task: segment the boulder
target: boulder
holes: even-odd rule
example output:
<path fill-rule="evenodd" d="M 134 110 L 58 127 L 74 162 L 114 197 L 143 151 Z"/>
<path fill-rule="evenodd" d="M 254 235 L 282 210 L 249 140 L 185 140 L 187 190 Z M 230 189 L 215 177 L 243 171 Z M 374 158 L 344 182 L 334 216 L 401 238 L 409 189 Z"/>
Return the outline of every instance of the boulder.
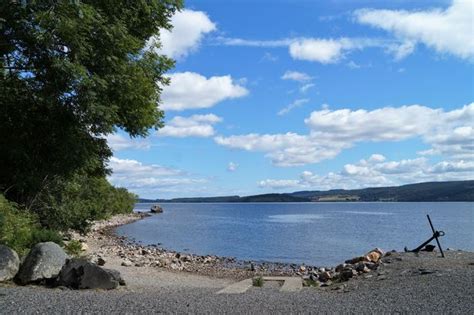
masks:
<path fill-rule="evenodd" d="M 161 213 L 163 212 L 163 208 L 158 205 L 153 205 L 150 210 L 150 213 Z"/>
<path fill-rule="evenodd" d="M 51 242 L 37 243 L 29 252 L 20 268 L 16 278 L 17 278 L 19 283 L 23 285 L 28 283 L 54 279 L 58 276 L 68 257 L 62 248 L 55 243 Z"/>
<path fill-rule="evenodd" d="M 372 250 L 365 255 L 366 261 L 373 262 L 378 262 L 383 255 L 384 254 L 382 250 L 378 248 L 376 248 Z"/>
<path fill-rule="evenodd" d="M 70 259 L 62 269 L 59 275 L 58 281 L 58 285 L 76 289 L 101 289 L 108 290 L 117 288 L 119 284 L 125 284 L 118 271 L 106 269 L 87 261 L 87 260 L 78 258 L 80 259 Z"/>
<path fill-rule="evenodd" d="M 330 272 L 326 271 L 319 274 L 319 280 L 323 282 L 326 282 L 334 277 L 332 275 Z"/>
<path fill-rule="evenodd" d="M 349 268 L 344 268 L 339 274 L 339 279 L 342 281 L 347 281 L 351 278 L 353 277 L 353 270 Z"/>
<path fill-rule="evenodd" d="M 367 260 L 366 256 L 358 256 L 360 257 L 355 257 L 351 259 L 345 261 L 346 264 L 355 264 L 362 261 L 367 261 Z"/>
<path fill-rule="evenodd" d="M 13 279 L 19 270 L 20 262 L 19 258 L 16 252 L 8 247 L 0 244 L 0 282 L 7 281 Z"/>

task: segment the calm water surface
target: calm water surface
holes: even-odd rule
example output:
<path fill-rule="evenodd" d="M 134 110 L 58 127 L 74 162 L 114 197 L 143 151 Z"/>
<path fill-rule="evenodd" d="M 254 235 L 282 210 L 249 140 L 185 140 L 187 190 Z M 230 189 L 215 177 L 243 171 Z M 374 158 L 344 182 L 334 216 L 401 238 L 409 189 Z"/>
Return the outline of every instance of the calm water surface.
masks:
<path fill-rule="evenodd" d="M 117 233 L 131 238 L 143 244 L 160 244 L 164 248 L 204 255 L 209 254 L 234 257 L 246 260 L 258 260 L 278 262 L 305 263 L 311 265 L 333 265 L 353 256 L 360 255 L 376 246 L 387 250 L 403 250 L 405 245 L 413 249 L 432 235 L 425 215 L 430 214 L 436 229 L 445 231 L 446 235 L 441 238 L 441 246 L 474 251 L 474 203 L 213 203 L 181 203 L 179 204 L 161 204 L 165 212 L 119 228 Z M 147 211 L 152 204 L 136 204 L 136 211 Z"/>

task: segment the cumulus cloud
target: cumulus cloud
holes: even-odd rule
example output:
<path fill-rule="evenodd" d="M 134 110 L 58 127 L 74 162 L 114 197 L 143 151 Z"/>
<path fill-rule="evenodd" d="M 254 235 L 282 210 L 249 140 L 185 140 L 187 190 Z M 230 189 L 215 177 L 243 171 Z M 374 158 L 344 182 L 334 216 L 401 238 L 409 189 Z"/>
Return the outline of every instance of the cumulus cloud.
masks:
<path fill-rule="evenodd" d="M 165 126 L 157 131 L 157 136 L 177 137 L 181 138 L 188 137 L 208 137 L 213 136 L 215 132 L 213 126 L 213 125 L 222 121 L 223 119 L 213 114 L 207 114 L 205 115 L 193 115 L 189 117 L 176 116 L 169 121 Z"/>
<path fill-rule="evenodd" d="M 312 112 L 305 122 L 309 129 L 309 134 L 298 134 L 289 132 L 284 134 L 258 134 L 234 135 L 226 137 L 220 136 L 214 138 L 216 143 L 229 148 L 257 152 L 263 152 L 276 166 L 295 166 L 315 163 L 336 157 L 342 150 L 352 147 L 360 142 L 399 141 L 419 137 L 433 148 L 424 154 L 439 154 L 456 160 L 473 158 L 474 102 L 459 109 L 448 111 L 441 109 L 434 109 L 419 105 L 413 105 L 398 107 L 386 107 L 373 110 L 357 110 L 347 109 L 331 110 L 327 108 Z M 373 160 L 382 159 L 374 155 Z"/>
<path fill-rule="evenodd" d="M 295 108 L 300 107 L 305 104 L 309 102 L 309 99 L 297 99 L 288 105 L 284 108 L 280 110 L 277 114 L 281 116 L 284 115 L 288 114 L 289 112 Z"/>
<path fill-rule="evenodd" d="M 385 140 L 392 141 L 400 140 L 423 134 L 434 126 L 444 113 L 442 109 L 432 109 L 428 107 L 417 105 L 397 107 L 386 107 L 369 111 L 363 109 L 355 110 L 348 109 L 332 110 L 326 109 L 312 112 L 309 118 L 305 119 L 305 123 L 314 131 L 328 137 L 337 138 L 342 140 L 363 141 L 361 140 L 377 141 L 381 141 Z"/>
<path fill-rule="evenodd" d="M 219 136 L 214 138 L 215 142 L 220 145 L 235 149 L 242 149 L 247 151 L 260 152 L 264 152 L 266 157 L 270 158 L 273 164 L 285 167 L 303 165 L 311 163 L 316 163 L 337 156 L 346 145 L 342 143 L 336 143 L 322 139 L 318 139 L 310 135 L 301 135 L 291 132 L 284 134 L 258 134 L 236 135 L 227 137 Z"/>
<path fill-rule="evenodd" d="M 470 161 L 444 161 L 432 164 L 425 158 L 406 159 L 398 161 L 387 161 L 383 155 L 375 154 L 368 159 L 364 159 L 354 164 L 346 164 L 340 172 L 332 172 L 322 175 L 315 174 L 310 171 L 305 171 L 301 173 L 298 179 L 267 179 L 263 180 L 258 183 L 260 187 L 278 190 L 291 188 L 294 189 L 302 189 L 325 190 L 338 188 L 349 189 L 409 184 L 410 183 L 428 181 L 465 180 L 472 179 L 472 175 L 474 170 L 474 162 Z"/>
<path fill-rule="evenodd" d="M 312 80 L 312 77 L 309 75 L 305 73 L 296 71 L 287 71 L 282 75 L 281 79 L 286 80 L 291 80 L 299 82 L 306 82 Z"/>
<path fill-rule="evenodd" d="M 378 48 L 388 53 L 393 55 L 396 60 L 402 59 L 414 50 L 414 42 L 409 40 L 372 38 L 358 38 L 360 37 L 350 38 L 345 37 L 337 38 L 325 38 L 303 37 L 301 38 L 289 38 L 278 40 L 250 40 L 235 38 L 219 38 L 218 43 L 223 45 L 234 46 L 243 46 L 269 48 L 283 47 L 287 47 L 291 57 L 296 60 L 303 60 L 313 62 L 318 62 L 324 64 L 334 64 L 339 62 L 344 59 L 347 55 L 356 50 L 362 50 L 368 48 Z"/>
<path fill-rule="evenodd" d="M 343 38 L 338 40 L 330 39 L 304 39 L 293 42 L 289 46 L 289 54 L 295 59 L 299 60 L 316 61 L 325 64 L 338 62 L 342 57 L 345 50 L 353 49 L 353 43 L 348 39 Z"/>
<path fill-rule="evenodd" d="M 227 169 L 229 172 L 233 172 L 236 171 L 239 166 L 239 164 L 233 162 L 229 162 Z"/>
<path fill-rule="evenodd" d="M 399 52 L 400 58 L 414 50 L 415 43 L 421 43 L 441 53 L 448 53 L 461 58 L 472 60 L 474 56 L 474 27 L 474 8 L 472 0 L 456 0 L 446 9 L 434 9 L 422 11 L 365 9 L 355 11 L 355 17 L 358 22 L 385 30 L 394 34 L 394 36 L 405 43 Z"/>
<path fill-rule="evenodd" d="M 184 171 L 155 164 L 145 164 L 139 161 L 131 159 L 123 159 L 112 157 L 109 162 L 108 166 L 112 169 L 113 172 L 109 179 L 113 184 L 121 187 L 125 187 L 142 196 L 147 195 L 156 198 L 158 194 L 161 194 L 165 192 L 182 191 L 184 186 L 186 191 L 190 191 L 208 182 L 207 179 L 192 176 Z"/>
<path fill-rule="evenodd" d="M 183 58 L 198 48 L 203 37 L 208 33 L 216 30 L 216 26 L 209 18 L 205 12 L 199 11 L 187 10 L 185 9 L 175 14 L 171 19 L 171 23 L 173 27 L 172 31 L 165 30 L 161 30 L 159 36 L 150 38 L 149 45 L 153 45 L 158 38 L 161 42 L 162 46 L 158 48 L 158 52 L 173 58 Z"/>
<path fill-rule="evenodd" d="M 123 136 L 119 134 L 111 134 L 106 137 L 106 139 L 108 144 L 110 148 L 114 151 L 119 151 L 129 149 L 140 149 L 145 150 L 150 148 L 151 146 L 149 142 L 145 140 L 141 139 L 131 139 L 133 138 Z"/>
<path fill-rule="evenodd" d="M 242 97 L 248 94 L 248 90 L 234 81 L 230 75 L 206 77 L 194 72 L 182 72 L 168 75 L 171 81 L 170 85 L 163 88 L 161 109 L 166 110 L 174 110 L 179 111 L 189 109 L 209 108 L 224 100 L 232 99 Z"/>

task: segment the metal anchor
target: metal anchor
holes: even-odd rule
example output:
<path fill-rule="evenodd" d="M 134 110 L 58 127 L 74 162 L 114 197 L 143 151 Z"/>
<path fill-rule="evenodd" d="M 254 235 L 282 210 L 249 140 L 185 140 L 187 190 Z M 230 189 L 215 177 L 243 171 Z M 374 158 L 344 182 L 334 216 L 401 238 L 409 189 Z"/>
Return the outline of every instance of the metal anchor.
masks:
<path fill-rule="evenodd" d="M 430 238 L 426 241 L 416 248 L 412 250 L 408 250 L 406 246 L 405 248 L 405 252 L 414 252 L 416 253 L 420 251 L 434 239 L 435 239 L 440 250 L 441 254 L 441 255 L 444 259 L 445 256 L 438 238 L 444 236 L 446 232 L 435 230 L 429 215 L 427 215 L 428 220 L 433 233 L 432 237 Z"/>

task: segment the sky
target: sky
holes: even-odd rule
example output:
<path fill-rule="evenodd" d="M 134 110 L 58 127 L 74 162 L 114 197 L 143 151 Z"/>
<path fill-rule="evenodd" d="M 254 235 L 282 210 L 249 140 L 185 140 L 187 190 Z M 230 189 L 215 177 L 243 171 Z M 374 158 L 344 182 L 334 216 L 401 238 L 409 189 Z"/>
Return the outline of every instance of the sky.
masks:
<path fill-rule="evenodd" d="M 113 184 L 124 187 L 144 198 L 165 198 L 205 196 L 245 195 L 313 190 L 344 189 L 399 185 L 418 182 L 474 179 L 474 0 L 436 1 L 391 1 L 229 0 L 186 1 L 185 9 L 172 17 L 173 31 L 163 30 L 149 41 L 161 40 L 159 52 L 176 59 L 176 67 L 166 74 L 171 80 L 170 86 L 164 86 L 159 107 L 165 111 L 165 127 L 157 131 L 151 130 L 148 138 L 131 139 L 121 130 L 107 138 L 114 152 L 109 164 L 114 173 L 108 178 Z"/>

